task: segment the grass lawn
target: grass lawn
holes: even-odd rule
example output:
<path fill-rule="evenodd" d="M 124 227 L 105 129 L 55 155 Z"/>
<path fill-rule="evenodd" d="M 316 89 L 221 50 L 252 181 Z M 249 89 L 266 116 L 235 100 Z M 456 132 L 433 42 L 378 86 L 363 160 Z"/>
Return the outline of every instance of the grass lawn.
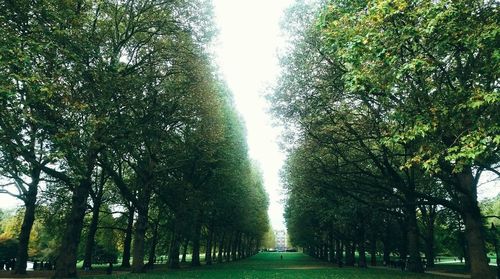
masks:
<path fill-rule="evenodd" d="M 115 274 L 111 276 L 96 276 L 91 278 L 128 278 L 132 279 L 145 278 L 151 279 L 158 278 L 231 278 L 237 279 L 242 278 L 353 278 L 367 278 L 365 279 L 377 278 L 448 278 L 446 277 L 436 276 L 421 274 L 404 273 L 395 269 L 373 268 L 364 269 L 352 268 L 338 268 L 328 264 L 309 257 L 301 253 L 283 253 L 284 260 L 280 259 L 280 253 L 261 253 L 248 259 L 230 263 L 218 264 L 211 266 L 204 266 L 197 268 L 183 268 L 179 270 L 169 270 L 161 266 L 145 274 Z"/>

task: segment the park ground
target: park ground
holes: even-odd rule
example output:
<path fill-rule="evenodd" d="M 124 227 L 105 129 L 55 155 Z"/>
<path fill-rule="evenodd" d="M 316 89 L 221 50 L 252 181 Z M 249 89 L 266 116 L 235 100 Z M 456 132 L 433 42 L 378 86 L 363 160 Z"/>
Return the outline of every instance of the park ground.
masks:
<path fill-rule="evenodd" d="M 471 278 L 462 273 L 461 266 L 454 264 L 441 264 L 431 272 L 436 273 L 418 274 L 403 272 L 397 269 L 381 267 L 369 267 L 365 269 L 346 267 L 340 268 L 325 262 L 319 261 L 301 253 L 260 253 L 252 257 L 240 261 L 193 268 L 185 266 L 178 270 L 168 270 L 165 265 L 158 265 L 152 270 L 145 274 L 132 274 L 125 270 L 115 269 L 112 275 L 103 275 L 105 272 L 105 268 L 96 268 L 91 272 L 80 271 L 79 275 L 88 278 L 116 278 L 133 279 L 146 278 L 150 279 L 169 278 L 208 278 L 212 279 L 223 278 L 232 278 L 236 279 L 243 278 L 298 278 L 333 278 L 361 278 L 365 279 L 384 278 L 392 279 L 405 278 Z M 17 278 L 49 278 L 52 274 L 48 271 L 36 272 L 30 271 L 28 275 Z M 12 278 L 11 274 L 5 271 L 0 273 L 0 278 Z"/>

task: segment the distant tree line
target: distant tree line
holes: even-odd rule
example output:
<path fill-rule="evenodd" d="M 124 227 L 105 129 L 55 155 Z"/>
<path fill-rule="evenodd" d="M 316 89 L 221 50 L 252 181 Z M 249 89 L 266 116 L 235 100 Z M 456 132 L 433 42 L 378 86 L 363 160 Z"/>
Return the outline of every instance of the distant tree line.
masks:
<path fill-rule="evenodd" d="M 367 266 L 366 253 L 372 254 L 371 263 L 376 264 L 375 254 L 381 252 L 387 264 L 392 253 L 399 256 L 411 272 L 423 272 L 422 252 L 428 267 L 433 265 L 437 247 L 463 256 L 473 278 L 495 278 L 488 267 L 487 250 L 496 236 L 487 229 L 492 221 L 498 223 L 498 211 L 487 219 L 478 206 L 477 190 L 481 175 L 487 173 L 494 178 L 499 176 L 500 151 L 499 32 L 500 14 L 497 1 L 341 1 L 300 1 L 289 10 L 285 25 L 290 37 L 289 45 L 282 56 L 282 75 L 273 93 L 269 97 L 276 118 L 286 124 L 285 144 L 290 153 L 282 176 L 288 193 L 285 216 L 292 242 L 305 248 L 309 254 L 341 264 L 353 265 L 356 251 L 359 255 L 359 266 Z"/>
<path fill-rule="evenodd" d="M 16 274 L 26 273 L 26 262 L 30 256 L 55 262 L 55 277 L 64 278 L 77 276 L 76 261 L 83 260 L 83 268 L 89 268 L 97 261 L 114 260 L 119 254 L 123 268 L 130 266 L 133 272 L 143 272 L 162 255 L 168 256 L 168 266 L 178 268 L 181 255 L 184 261 L 189 248 L 192 255 L 191 265 L 200 265 L 200 253 L 204 252 L 206 263 L 234 260 L 254 254 L 268 229 L 267 198 L 258 167 L 248 158 L 244 126 L 234 107 L 231 94 L 211 63 L 210 45 L 214 32 L 210 1 L 102 0 L 7 1 L 0 1 L 0 185 L 0 193 L 12 195 L 24 203 L 23 208 L 17 212 L 10 238 L 17 238 Z"/>

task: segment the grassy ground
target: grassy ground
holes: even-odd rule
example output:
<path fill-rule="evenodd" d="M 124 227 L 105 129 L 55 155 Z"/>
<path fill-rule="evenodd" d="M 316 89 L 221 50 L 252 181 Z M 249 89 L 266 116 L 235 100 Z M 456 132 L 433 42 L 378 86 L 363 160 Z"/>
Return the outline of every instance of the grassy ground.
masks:
<path fill-rule="evenodd" d="M 365 279 L 384 278 L 394 279 L 401 278 L 447 278 L 444 277 L 420 274 L 403 273 L 397 270 L 392 270 L 373 268 L 364 269 L 352 268 L 337 268 L 330 265 L 311 258 L 301 253 L 283 253 L 283 260 L 280 259 L 280 253 L 261 253 L 253 257 L 236 262 L 196 268 L 185 268 L 178 270 L 168 270 L 161 266 L 145 274 L 114 274 L 112 278 L 122 278 L 133 279 L 146 278 L 150 279 L 163 278 L 227 278 L 229 279 L 252 278 L 295 278 L 332 278 L 361 278 Z M 110 276 L 96 276 L 92 278 L 110 278 Z"/>
<path fill-rule="evenodd" d="M 90 272 L 79 270 L 79 276 L 86 278 L 111 278 L 140 279 L 145 278 L 149 279 L 172 278 L 202 278 L 212 279 L 223 278 L 227 279 L 254 278 L 281 278 L 285 279 L 290 278 L 329 278 L 333 279 L 348 278 L 370 279 L 381 278 L 395 279 L 404 278 L 422 278 L 427 279 L 450 278 L 446 277 L 424 274 L 414 274 L 406 272 L 402 272 L 398 269 L 376 268 L 370 267 L 366 269 L 352 268 L 347 267 L 341 268 L 316 260 L 301 253 L 262 253 L 247 259 L 235 262 L 216 264 L 212 266 L 203 266 L 196 268 L 192 268 L 185 266 L 178 270 L 168 270 L 165 265 L 158 265 L 152 270 L 145 274 L 131 274 L 126 270 L 115 269 L 112 275 L 100 275 L 105 273 L 105 266 L 97 266 Z M 27 276 L 19 276 L 19 278 L 48 278 L 52 276 L 53 271 L 30 271 Z M 3 271 L 0 274 L 0 278 L 12 278 L 11 272 Z M 283 255 L 283 260 L 280 259 L 280 255 Z"/>

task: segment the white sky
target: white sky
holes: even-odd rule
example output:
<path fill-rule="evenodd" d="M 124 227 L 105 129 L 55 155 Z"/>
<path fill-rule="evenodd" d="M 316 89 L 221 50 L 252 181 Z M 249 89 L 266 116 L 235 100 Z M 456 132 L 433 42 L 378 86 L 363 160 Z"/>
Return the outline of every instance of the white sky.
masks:
<path fill-rule="evenodd" d="M 234 95 L 237 108 L 243 117 L 246 123 L 250 157 L 259 162 L 264 176 L 264 183 L 270 199 L 269 215 L 271 223 L 274 229 L 284 229 L 283 209 L 279 172 L 286 156 L 278 148 L 279 130 L 271 125 L 271 116 L 266 113 L 267 105 L 264 95 L 267 88 L 275 82 L 279 72 L 277 53 L 278 47 L 283 46 L 285 40 L 281 35 L 279 23 L 286 7 L 291 4 L 293 0 L 213 0 L 216 24 L 219 30 L 218 42 L 216 46 L 217 63 L 226 81 Z"/>

